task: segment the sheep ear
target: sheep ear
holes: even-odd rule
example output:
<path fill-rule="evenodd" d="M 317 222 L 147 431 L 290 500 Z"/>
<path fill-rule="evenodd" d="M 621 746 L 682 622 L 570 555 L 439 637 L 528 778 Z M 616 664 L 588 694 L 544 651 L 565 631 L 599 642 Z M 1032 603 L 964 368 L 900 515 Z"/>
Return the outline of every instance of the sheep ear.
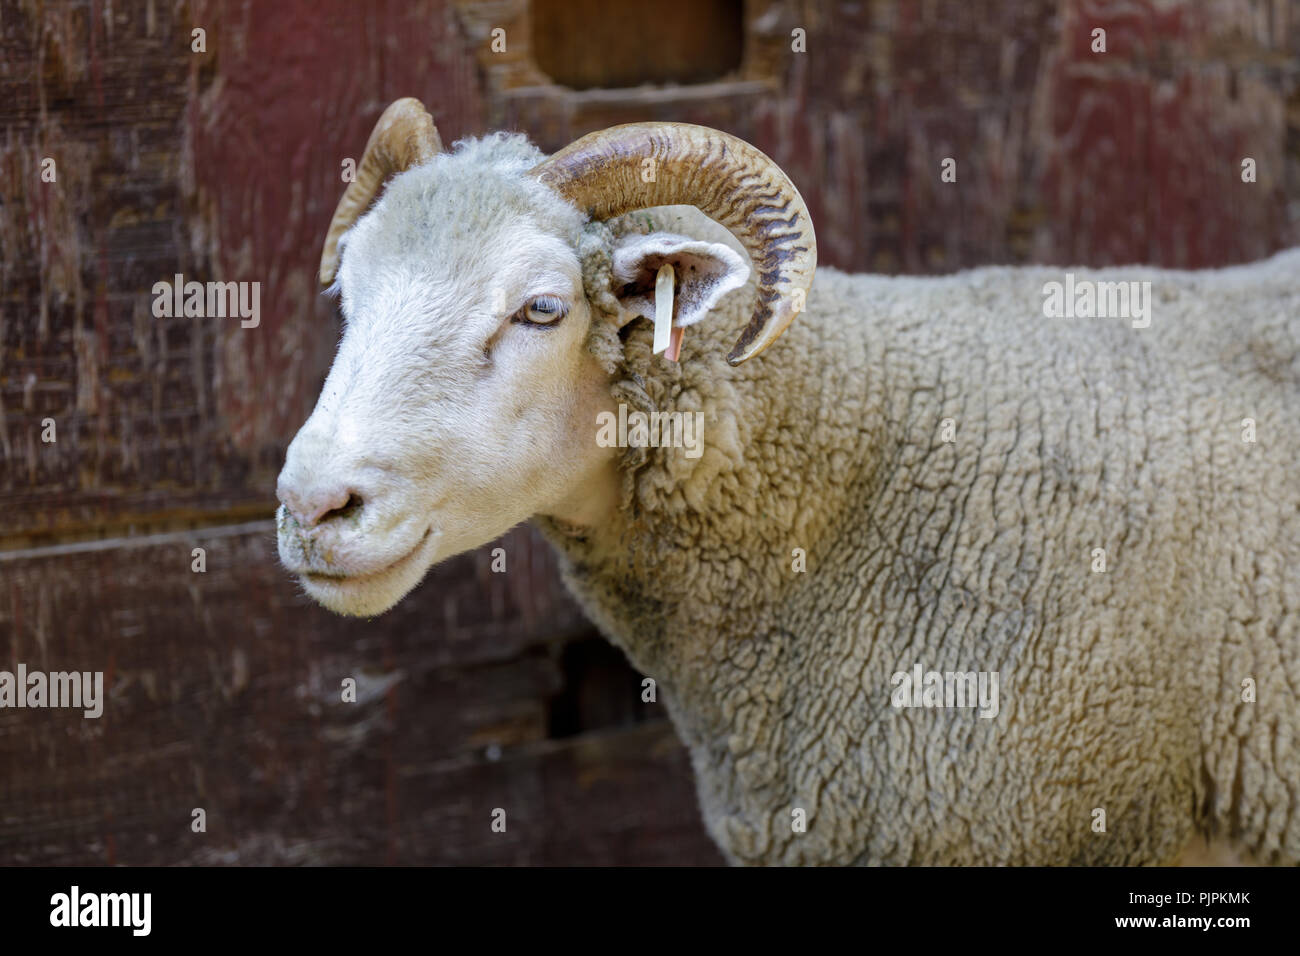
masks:
<path fill-rule="evenodd" d="M 646 235 L 629 235 L 615 248 L 612 261 L 613 291 L 626 311 L 625 320 L 630 321 L 639 315 L 654 321 L 656 277 L 661 266 L 666 263 L 674 266 L 675 278 L 673 325 L 680 328 L 691 325 L 703 319 L 725 294 L 744 285 L 750 275 L 750 266 L 743 256 L 725 244 L 697 240 L 667 232 L 656 232 Z"/>

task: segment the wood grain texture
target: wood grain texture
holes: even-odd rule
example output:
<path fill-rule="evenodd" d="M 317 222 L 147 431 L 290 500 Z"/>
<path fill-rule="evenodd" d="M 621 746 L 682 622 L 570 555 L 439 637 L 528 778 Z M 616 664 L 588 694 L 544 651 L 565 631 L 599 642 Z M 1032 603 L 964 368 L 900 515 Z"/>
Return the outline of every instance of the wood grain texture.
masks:
<path fill-rule="evenodd" d="M 107 702 L 98 720 L 67 710 L 0 709 L 0 863 L 389 863 L 660 862 L 718 859 L 701 830 L 686 758 L 656 705 L 645 708 L 653 723 L 624 724 L 597 735 L 550 741 L 551 705 L 562 688 L 561 647 L 591 631 L 554 582 L 553 555 L 534 534 L 520 530 L 504 539 L 508 572 L 493 573 L 488 553 L 464 555 L 434 570 L 411 603 L 374 622 L 345 620 L 312 606 L 278 565 L 269 526 L 229 534 L 214 529 L 164 540 L 0 560 L 0 631 L 6 638 L 0 669 L 104 671 Z M 190 833 L 190 813 L 197 806 L 208 812 L 207 834 Z M 507 834 L 490 831 L 491 810 L 507 809 Z M 206 573 L 192 571 L 193 547 L 205 549 Z M 343 702 L 343 679 L 356 680 L 356 703 Z M 632 700 L 640 687 L 622 683 L 622 693 Z"/>
<path fill-rule="evenodd" d="M 333 302 L 321 296 L 310 269 L 342 188 L 342 161 L 359 158 L 370 128 L 384 105 L 403 94 L 423 97 L 449 139 L 479 130 L 482 109 L 472 60 L 457 36 L 447 4 L 386 2 L 340 7 L 321 17 L 312 3 L 199 2 L 179 5 L 150 1 L 111 6 L 74 0 L 37 5 L 4 0 L 0 12 L 5 69 L 0 75 L 0 100 L 6 134 L 0 146 L 0 456 L 0 542 L 18 546 L 57 536 L 124 528 L 167 512 L 178 522 L 237 507 L 273 507 L 274 483 L 289 438 L 313 406 L 340 332 Z M 250 329 L 229 318 L 154 318 L 152 286 L 179 273 L 188 280 L 260 282 L 260 324 Z M 57 182 L 40 181 L 41 158 L 57 160 Z M 41 421 L 56 421 L 58 442 L 41 443 Z M 193 29 L 205 30 L 205 51 L 193 51 Z"/>

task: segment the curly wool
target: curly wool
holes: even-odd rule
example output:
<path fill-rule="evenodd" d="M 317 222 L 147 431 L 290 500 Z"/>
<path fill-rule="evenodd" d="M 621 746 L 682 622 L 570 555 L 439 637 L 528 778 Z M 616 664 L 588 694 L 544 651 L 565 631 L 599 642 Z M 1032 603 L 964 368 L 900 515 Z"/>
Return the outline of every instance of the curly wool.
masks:
<path fill-rule="evenodd" d="M 694 460 L 671 448 L 627 450 L 624 503 L 613 525 L 580 537 L 538 521 L 563 556 L 566 582 L 600 627 L 659 688 L 692 758 L 705 825 L 732 862 L 806 864 L 1129 864 L 1170 862 L 1197 836 L 1224 838 L 1262 862 L 1300 862 L 1300 485 L 1295 424 L 1300 404 L 1300 249 L 1260 263 L 1210 272 L 1071 269 L 1081 279 L 1150 281 L 1155 298 L 1151 328 L 1134 330 L 1125 319 L 1044 319 L 1043 288 L 1064 270 L 989 267 L 942 278 L 885 278 L 820 269 L 804 314 L 763 357 L 733 370 L 723 356 L 754 305 L 752 283 L 687 335 L 680 365 L 652 356 L 650 323 L 637 320 L 619 334 L 613 310 L 594 323 L 591 347 L 615 372 L 615 398 L 643 410 L 705 412 L 704 453 Z M 890 706 L 891 675 L 918 665 L 934 671 L 997 671 L 1002 707 L 991 721 L 968 709 L 900 709 Z M 599 305 L 601 252 L 615 234 L 593 230 L 583 260 Z M 1242 442 L 1244 418 L 1257 423 L 1258 441 Z M 1106 571 L 1094 571 L 1096 548 L 1105 549 Z"/>

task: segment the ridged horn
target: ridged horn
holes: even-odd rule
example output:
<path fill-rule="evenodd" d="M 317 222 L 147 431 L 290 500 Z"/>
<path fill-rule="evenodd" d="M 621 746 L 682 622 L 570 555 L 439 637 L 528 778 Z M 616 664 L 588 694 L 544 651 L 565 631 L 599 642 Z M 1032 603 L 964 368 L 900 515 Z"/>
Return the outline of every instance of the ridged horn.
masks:
<path fill-rule="evenodd" d="M 531 173 L 595 219 L 603 220 L 638 209 L 664 205 L 692 205 L 730 230 L 745 247 L 758 273 L 758 302 L 753 316 L 727 358 L 734 367 L 760 353 L 779 337 L 803 307 L 816 266 L 816 239 L 811 217 L 797 189 L 775 162 L 749 143 L 717 130 L 692 124 L 655 122 L 620 125 L 586 135 L 534 167 Z"/>
<path fill-rule="evenodd" d="M 347 187 L 336 208 L 328 230 L 320 262 L 319 278 L 322 285 L 327 286 L 333 282 L 338 262 L 338 240 L 367 210 L 387 179 L 392 175 L 424 162 L 442 150 L 442 144 L 432 117 L 418 99 L 407 97 L 395 101 L 387 107 L 377 122 L 370 136 L 354 179 Z"/>

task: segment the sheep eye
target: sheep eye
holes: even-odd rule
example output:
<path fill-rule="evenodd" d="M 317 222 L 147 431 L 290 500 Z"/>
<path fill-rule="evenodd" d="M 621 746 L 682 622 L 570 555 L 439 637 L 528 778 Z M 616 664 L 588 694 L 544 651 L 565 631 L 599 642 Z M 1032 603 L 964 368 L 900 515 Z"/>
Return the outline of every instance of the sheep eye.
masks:
<path fill-rule="evenodd" d="M 519 311 L 515 317 L 516 321 L 534 325 L 550 325 L 556 323 L 567 314 L 567 304 L 557 296 L 543 295 L 532 300 Z"/>

